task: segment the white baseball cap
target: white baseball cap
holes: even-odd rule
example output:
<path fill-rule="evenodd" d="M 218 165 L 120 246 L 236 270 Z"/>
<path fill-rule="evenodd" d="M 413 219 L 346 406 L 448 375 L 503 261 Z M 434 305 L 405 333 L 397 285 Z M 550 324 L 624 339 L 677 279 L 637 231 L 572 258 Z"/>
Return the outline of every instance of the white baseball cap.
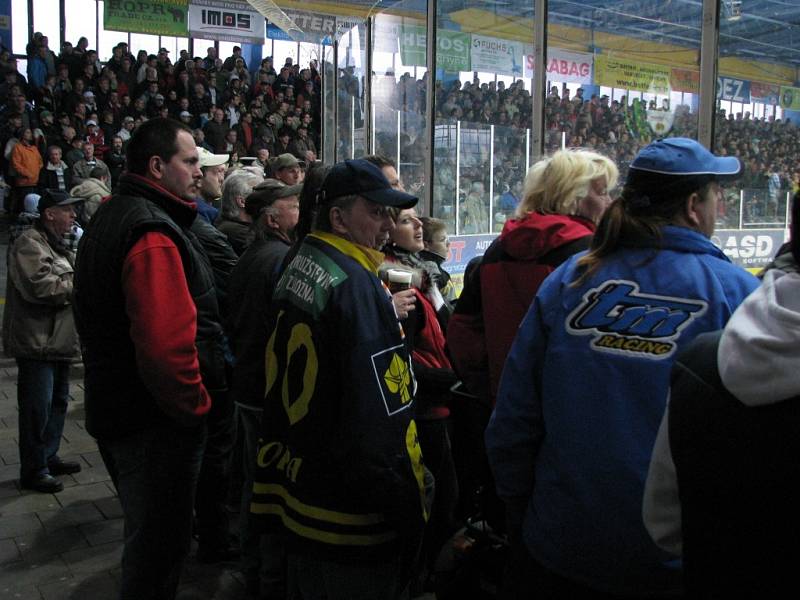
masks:
<path fill-rule="evenodd" d="M 200 167 L 211 167 L 226 164 L 229 159 L 229 154 L 214 154 L 202 147 L 197 147 L 198 151 Z"/>

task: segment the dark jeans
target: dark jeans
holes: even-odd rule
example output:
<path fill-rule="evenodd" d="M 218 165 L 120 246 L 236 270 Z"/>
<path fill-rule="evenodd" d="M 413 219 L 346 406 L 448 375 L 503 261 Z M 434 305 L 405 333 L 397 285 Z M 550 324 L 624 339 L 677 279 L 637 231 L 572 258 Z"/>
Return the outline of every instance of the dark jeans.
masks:
<path fill-rule="evenodd" d="M 286 598 L 286 551 L 281 537 L 274 534 L 261 534 L 254 530 L 250 516 L 250 508 L 261 411 L 237 405 L 236 409 L 239 433 L 242 437 L 244 482 L 242 488 L 240 518 L 241 567 L 249 586 L 253 589 L 258 586 L 262 595 L 268 598 Z"/>
<path fill-rule="evenodd" d="M 207 418 L 207 439 L 197 486 L 195 505 L 197 521 L 196 530 L 200 546 L 210 550 L 227 548 L 230 543 L 230 525 L 226 505 L 230 468 L 230 458 L 234 446 L 235 434 L 234 409 L 233 404 L 226 392 L 212 392 L 212 407 Z"/>
<path fill-rule="evenodd" d="M 18 358 L 18 386 L 17 395 L 19 411 L 19 434 L 20 476 L 25 479 L 48 473 L 48 463 L 57 455 L 64 426 L 69 396 L 69 363 L 62 361 L 46 361 Z"/>
<path fill-rule="evenodd" d="M 432 568 L 442 547 L 458 528 L 455 517 L 458 500 L 458 485 L 449 436 L 447 419 L 424 420 L 420 419 L 416 421 L 420 446 L 426 466 L 432 473 L 435 483 L 435 489 L 431 513 L 424 533 L 421 556 L 422 562 L 420 575 L 424 575 L 426 569 Z"/>
<path fill-rule="evenodd" d="M 293 594 L 289 597 L 305 600 L 402 600 L 408 598 L 408 588 L 402 576 L 401 560 L 381 564 L 359 565 L 346 564 L 294 554 L 288 553 L 289 584 Z"/>
<path fill-rule="evenodd" d="M 183 563 L 190 546 L 195 489 L 200 468 L 206 433 L 205 424 L 188 429 L 169 423 L 162 423 L 118 440 L 102 440 L 98 441 L 104 461 L 114 461 L 107 465 L 109 472 L 116 474 L 117 487 L 125 519 L 125 545 L 122 558 L 121 600 L 167 600 L 175 597 Z"/>

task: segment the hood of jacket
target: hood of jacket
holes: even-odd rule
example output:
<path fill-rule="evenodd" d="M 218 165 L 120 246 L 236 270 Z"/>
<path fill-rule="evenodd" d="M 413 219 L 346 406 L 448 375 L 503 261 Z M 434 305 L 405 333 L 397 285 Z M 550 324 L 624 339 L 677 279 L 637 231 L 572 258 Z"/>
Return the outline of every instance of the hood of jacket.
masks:
<path fill-rule="evenodd" d="M 111 195 L 111 191 L 107 184 L 98 179 L 90 178 L 73 187 L 70 191 L 70 195 L 74 197 L 87 198 L 98 195 L 103 197 Z"/>
<path fill-rule="evenodd" d="M 771 404 L 800 395 L 800 353 L 796 352 L 800 337 L 800 273 L 772 269 L 765 274 L 762 285 L 743 302 L 731 317 L 721 337 L 717 358 L 718 369 L 724 386 L 746 406 L 757 406 Z"/>
<path fill-rule="evenodd" d="M 506 221 L 500 237 L 505 251 L 514 258 L 521 260 L 536 260 L 558 247 L 594 233 L 595 225 L 590 221 L 577 216 L 557 214 L 543 214 L 536 212 L 531 212 L 523 217 Z"/>

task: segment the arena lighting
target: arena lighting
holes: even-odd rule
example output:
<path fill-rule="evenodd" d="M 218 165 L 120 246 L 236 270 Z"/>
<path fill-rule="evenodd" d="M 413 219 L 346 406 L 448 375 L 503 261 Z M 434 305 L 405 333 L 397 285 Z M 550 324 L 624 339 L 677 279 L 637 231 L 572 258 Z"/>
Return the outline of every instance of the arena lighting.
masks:
<path fill-rule="evenodd" d="M 247 0 L 247 3 L 255 9 L 271 23 L 275 25 L 286 33 L 291 38 L 295 41 L 301 41 L 303 33 L 286 13 L 271 0 Z"/>
<path fill-rule="evenodd" d="M 735 21 L 741 19 L 742 1 L 744 0 L 723 0 L 723 5 L 725 16 L 728 21 Z"/>

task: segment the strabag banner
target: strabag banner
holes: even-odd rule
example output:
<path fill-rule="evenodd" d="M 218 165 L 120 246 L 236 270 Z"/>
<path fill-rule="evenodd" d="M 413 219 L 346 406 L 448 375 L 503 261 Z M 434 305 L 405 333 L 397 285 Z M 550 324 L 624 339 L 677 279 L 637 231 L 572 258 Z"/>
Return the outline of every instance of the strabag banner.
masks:
<path fill-rule="evenodd" d="M 472 35 L 470 55 L 471 61 L 471 70 L 476 71 L 494 73 L 519 77 L 523 77 L 523 67 L 525 60 L 523 43 L 519 42 L 509 41 L 491 37 L 476 35 Z"/>
<path fill-rule="evenodd" d="M 103 21 L 105 30 L 184 37 L 188 36 L 187 16 L 188 8 L 188 0 L 105 0 L 104 5 Z"/>
<path fill-rule="evenodd" d="M 266 26 L 266 19 L 246 3 L 240 2 L 220 0 L 191 0 L 188 9 L 188 27 L 191 37 L 224 41 L 248 43 L 261 45 L 264 41 Z"/>
<path fill-rule="evenodd" d="M 547 78 L 556 81 L 577 83 L 585 85 L 592 85 L 593 56 L 587 53 L 571 52 L 554 48 L 547 51 Z M 533 77 L 534 72 L 535 56 L 530 52 L 526 57 L 524 74 L 526 78 Z"/>
<path fill-rule="evenodd" d="M 666 66 L 639 62 L 635 60 L 598 55 L 594 60 L 595 83 L 602 86 L 613 87 L 662 95 L 669 95 L 671 90 L 670 78 L 671 68 Z"/>

